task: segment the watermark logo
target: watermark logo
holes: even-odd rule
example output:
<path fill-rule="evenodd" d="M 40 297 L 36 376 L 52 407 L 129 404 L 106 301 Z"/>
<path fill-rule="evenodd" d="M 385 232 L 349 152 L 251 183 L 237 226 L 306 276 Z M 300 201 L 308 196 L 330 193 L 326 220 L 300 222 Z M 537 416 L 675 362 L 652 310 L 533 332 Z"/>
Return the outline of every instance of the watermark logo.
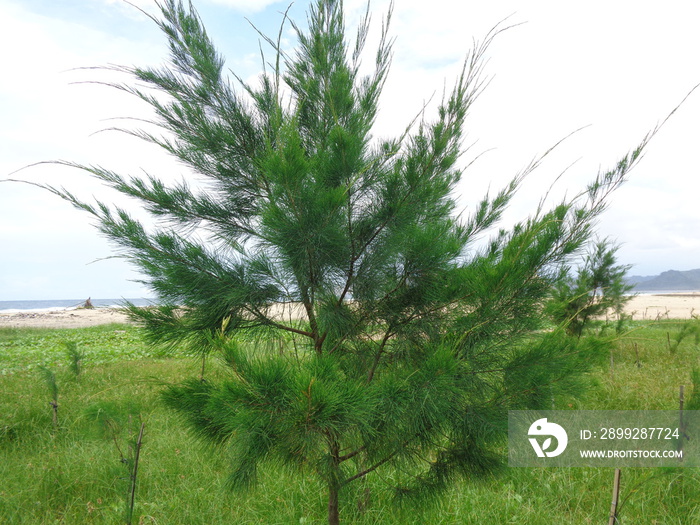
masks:
<path fill-rule="evenodd" d="M 576 410 L 510 410 L 508 414 L 508 462 L 511 467 L 537 467 L 542 468 L 569 467 L 700 467 L 700 410 L 665 410 L 618 410 L 614 411 Z"/>
<path fill-rule="evenodd" d="M 534 422 L 530 427 L 528 431 L 528 435 L 538 437 L 530 437 L 529 440 L 534 450 L 538 457 L 556 457 L 563 453 L 567 446 L 568 442 L 568 437 L 566 431 L 559 424 L 548 422 L 547 418 L 542 418 Z M 552 438 L 556 438 L 556 448 L 549 450 L 552 445 Z M 546 437 L 541 445 L 537 438 Z"/>

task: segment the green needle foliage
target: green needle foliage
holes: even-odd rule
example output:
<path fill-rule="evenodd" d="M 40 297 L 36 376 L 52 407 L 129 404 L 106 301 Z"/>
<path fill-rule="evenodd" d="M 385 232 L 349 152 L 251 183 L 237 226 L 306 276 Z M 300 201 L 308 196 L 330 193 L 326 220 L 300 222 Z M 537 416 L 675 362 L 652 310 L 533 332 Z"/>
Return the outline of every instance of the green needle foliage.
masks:
<path fill-rule="evenodd" d="M 455 479 L 490 473 L 501 464 L 508 408 L 550 408 L 559 391 L 577 392 L 576 376 L 600 350 L 600 343 L 544 330 L 543 305 L 565 262 L 586 243 L 611 191 L 618 187 L 638 159 L 649 138 L 575 198 L 536 211 L 480 248 L 474 241 L 497 222 L 535 161 L 494 196 L 486 196 L 470 215 L 457 216 L 453 192 L 464 171 L 459 162 L 466 115 L 484 85 L 482 71 L 486 50 L 501 29 L 496 28 L 470 53 L 452 90 L 446 93 L 433 118 L 420 114 L 398 138 L 378 138 L 371 135 L 392 55 L 388 16 L 382 25 L 373 71 L 364 75 L 369 16 L 361 23 L 352 44 L 345 32 L 342 1 L 317 0 L 308 12 L 308 30 L 292 24 L 299 38 L 296 48 L 286 53 L 275 39 L 267 38 L 275 53 L 274 65 L 253 84 L 224 76 L 223 63 L 192 6 L 168 0 L 160 5 L 162 18 L 153 18 L 170 41 L 170 64 L 158 69 L 125 68 L 141 86 L 116 85 L 150 104 L 164 135 L 129 131 L 169 152 L 196 175 L 177 184 L 166 184 L 156 176 L 124 177 L 101 167 L 78 165 L 123 194 L 136 198 L 154 218 L 154 227 L 104 203 L 87 204 L 64 189 L 49 188 L 96 217 L 100 229 L 140 270 L 162 306 L 129 309 L 153 343 L 188 347 L 203 354 L 221 352 L 230 373 L 218 381 L 195 379 L 167 389 L 165 400 L 201 438 L 222 446 L 232 459 L 230 485 L 238 491 L 254 485 L 261 466 L 272 463 L 303 475 L 316 475 L 328 489 L 328 523 L 338 523 L 345 486 L 382 470 L 399 499 L 412 497 L 424 502 Z M 257 337 L 274 345 L 250 345 Z"/>
<path fill-rule="evenodd" d="M 546 310 L 556 323 L 561 323 L 569 334 L 580 337 L 587 326 L 597 317 L 604 316 L 609 310 L 622 317 L 622 308 L 632 297 L 629 293 L 634 287 L 626 283 L 625 277 L 631 266 L 617 264 L 616 253 L 619 247 L 606 240 L 594 242 L 585 259 L 584 263 L 578 270 L 576 276 L 572 275 L 570 268 L 564 268 L 563 274 L 554 287 L 551 299 L 547 303 Z"/>
<path fill-rule="evenodd" d="M 80 350 L 76 341 L 66 341 L 64 344 L 66 354 L 69 360 L 69 368 L 76 377 L 80 376 L 83 368 L 83 362 L 86 354 Z"/>
<path fill-rule="evenodd" d="M 51 397 L 49 404 L 52 408 L 52 414 L 54 430 L 58 430 L 59 421 L 58 420 L 58 387 L 55 373 L 47 367 L 41 366 L 37 367 L 45 382 Z"/>

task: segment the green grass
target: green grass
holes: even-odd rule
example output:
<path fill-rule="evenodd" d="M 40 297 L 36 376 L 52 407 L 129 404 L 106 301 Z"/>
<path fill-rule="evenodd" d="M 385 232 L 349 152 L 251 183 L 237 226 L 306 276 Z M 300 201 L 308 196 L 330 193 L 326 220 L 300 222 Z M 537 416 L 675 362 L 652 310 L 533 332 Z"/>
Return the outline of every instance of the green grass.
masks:
<path fill-rule="evenodd" d="M 122 524 L 129 485 L 130 449 L 142 421 L 146 425 L 140 464 L 133 524 L 313 524 L 326 522 L 324 490 L 312 477 L 302 478 L 286 472 L 269 470 L 261 473 L 260 488 L 246 495 L 233 495 L 226 490 L 227 459 L 223 451 L 213 451 L 193 439 L 157 400 L 163 384 L 198 375 L 200 362 L 146 348 L 134 327 L 114 325 L 86 329 L 56 330 L 0 329 L 0 524 Z M 564 468 L 542 469 L 507 468 L 485 480 L 462 482 L 425 510 L 393 508 L 379 477 L 352 486 L 343 496 L 341 517 L 345 523 L 372 524 L 450 524 L 455 523 L 520 524 L 607 524 L 614 470 L 610 468 Z M 700 365 L 700 350 L 692 339 L 684 340 L 672 354 L 667 342 L 682 326 L 677 321 L 633 323 L 632 331 L 619 341 L 613 353 L 612 368 L 609 359 L 591 375 L 592 388 L 584 398 L 564 402 L 563 408 L 608 409 L 677 409 L 679 385 L 686 384 L 686 397 L 691 396 L 691 368 Z M 629 469 L 622 469 L 620 524 L 700 524 L 700 473 L 695 469 Z M 58 430 L 52 423 L 51 393 L 38 367 L 54 370 L 58 389 Z M 81 374 L 73 373 L 65 342 L 74 341 L 83 358 Z M 360 511 L 356 502 L 366 500 L 365 488 L 371 497 Z"/>
<path fill-rule="evenodd" d="M 74 342 L 81 353 L 85 354 L 84 361 L 85 366 L 97 365 L 149 357 L 161 357 L 166 354 L 162 351 L 150 348 L 143 344 L 136 330 L 126 325 L 113 324 L 80 329 L 0 328 L 0 376 L 28 370 L 41 366 L 62 368 L 70 365 L 67 355 L 66 343 Z"/>

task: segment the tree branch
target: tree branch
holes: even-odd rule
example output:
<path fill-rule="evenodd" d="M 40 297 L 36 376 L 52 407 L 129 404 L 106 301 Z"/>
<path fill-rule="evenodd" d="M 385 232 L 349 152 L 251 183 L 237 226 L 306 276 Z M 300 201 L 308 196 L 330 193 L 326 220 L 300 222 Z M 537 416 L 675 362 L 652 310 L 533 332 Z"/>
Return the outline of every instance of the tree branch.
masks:
<path fill-rule="evenodd" d="M 372 466 L 344 480 L 342 484 L 343 486 L 355 480 L 363 477 L 372 472 L 378 468 L 392 459 L 398 453 L 393 451 L 390 455 L 379 461 Z"/>

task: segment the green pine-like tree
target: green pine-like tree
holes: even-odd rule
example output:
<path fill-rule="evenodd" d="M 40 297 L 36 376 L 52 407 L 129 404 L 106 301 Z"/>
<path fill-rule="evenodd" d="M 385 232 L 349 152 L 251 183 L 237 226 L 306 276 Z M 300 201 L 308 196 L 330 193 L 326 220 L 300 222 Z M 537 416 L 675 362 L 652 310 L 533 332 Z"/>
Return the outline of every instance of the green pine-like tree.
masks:
<path fill-rule="evenodd" d="M 433 117 L 407 115 L 405 132 L 395 139 L 372 136 L 380 95 L 389 70 L 393 42 L 388 33 L 390 15 L 384 19 L 371 73 L 363 73 L 369 55 L 363 51 L 369 30 L 368 15 L 352 39 L 346 34 L 341 0 L 317 0 L 309 10 L 306 30 L 293 24 L 299 39 L 292 52 L 280 49 L 279 39 L 267 38 L 276 56 L 256 84 L 225 76 L 224 65 L 191 4 L 164 0 L 155 19 L 170 43 L 170 63 L 162 68 L 125 68 L 138 82 L 116 86 L 149 103 L 164 134 L 130 132 L 165 149 L 196 175 L 168 185 L 156 176 L 126 177 L 99 166 L 79 166 L 118 191 L 140 201 L 157 226 L 142 223 L 121 208 L 84 202 L 65 189 L 49 188 L 96 218 L 100 230 L 138 267 L 161 306 L 129 309 L 132 317 L 142 324 L 150 342 L 221 354 L 230 371 L 224 380 L 195 379 L 168 388 L 163 398 L 197 434 L 231 456 L 230 486 L 239 491 L 254 485 L 259 468 L 272 464 L 319 478 L 327 488 L 328 522 L 339 523 L 345 486 L 384 470 L 398 497 L 427 498 L 457 479 L 490 473 L 502 463 L 508 409 L 551 408 L 557 392 L 576 387 L 575 379 L 597 349 L 595 341 L 567 337 L 563 330 L 545 331 L 543 305 L 564 264 L 586 243 L 611 191 L 621 184 L 649 139 L 596 179 L 579 196 L 546 209 L 543 205 L 510 229 L 495 234 L 485 246 L 474 243 L 497 223 L 535 161 L 498 193 L 484 198 L 469 214 L 456 214 L 454 190 L 464 171 L 460 159 L 466 114 L 482 89 L 484 56 L 499 27 L 473 48 L 453 89 L 447 92 Z"/>
<path fill-rule="evenodd" d="M 634 288 L 626 282 L 625 277 L 631 266 L 618 264 L 616 254 L 619 247 L 607 240 L 593 242 L 582 264 L 574 275 L 569 267 L 565 267 L 561 277 L 555 284 L 551 297 L 546 306 L 546 311 L 556 323 L 561 324 L 569 334 L 580 337 L 593 320 L 613 311 L 619 317 L 623 315 L 623 307 L 633 297 L 628 293 Z"/>

